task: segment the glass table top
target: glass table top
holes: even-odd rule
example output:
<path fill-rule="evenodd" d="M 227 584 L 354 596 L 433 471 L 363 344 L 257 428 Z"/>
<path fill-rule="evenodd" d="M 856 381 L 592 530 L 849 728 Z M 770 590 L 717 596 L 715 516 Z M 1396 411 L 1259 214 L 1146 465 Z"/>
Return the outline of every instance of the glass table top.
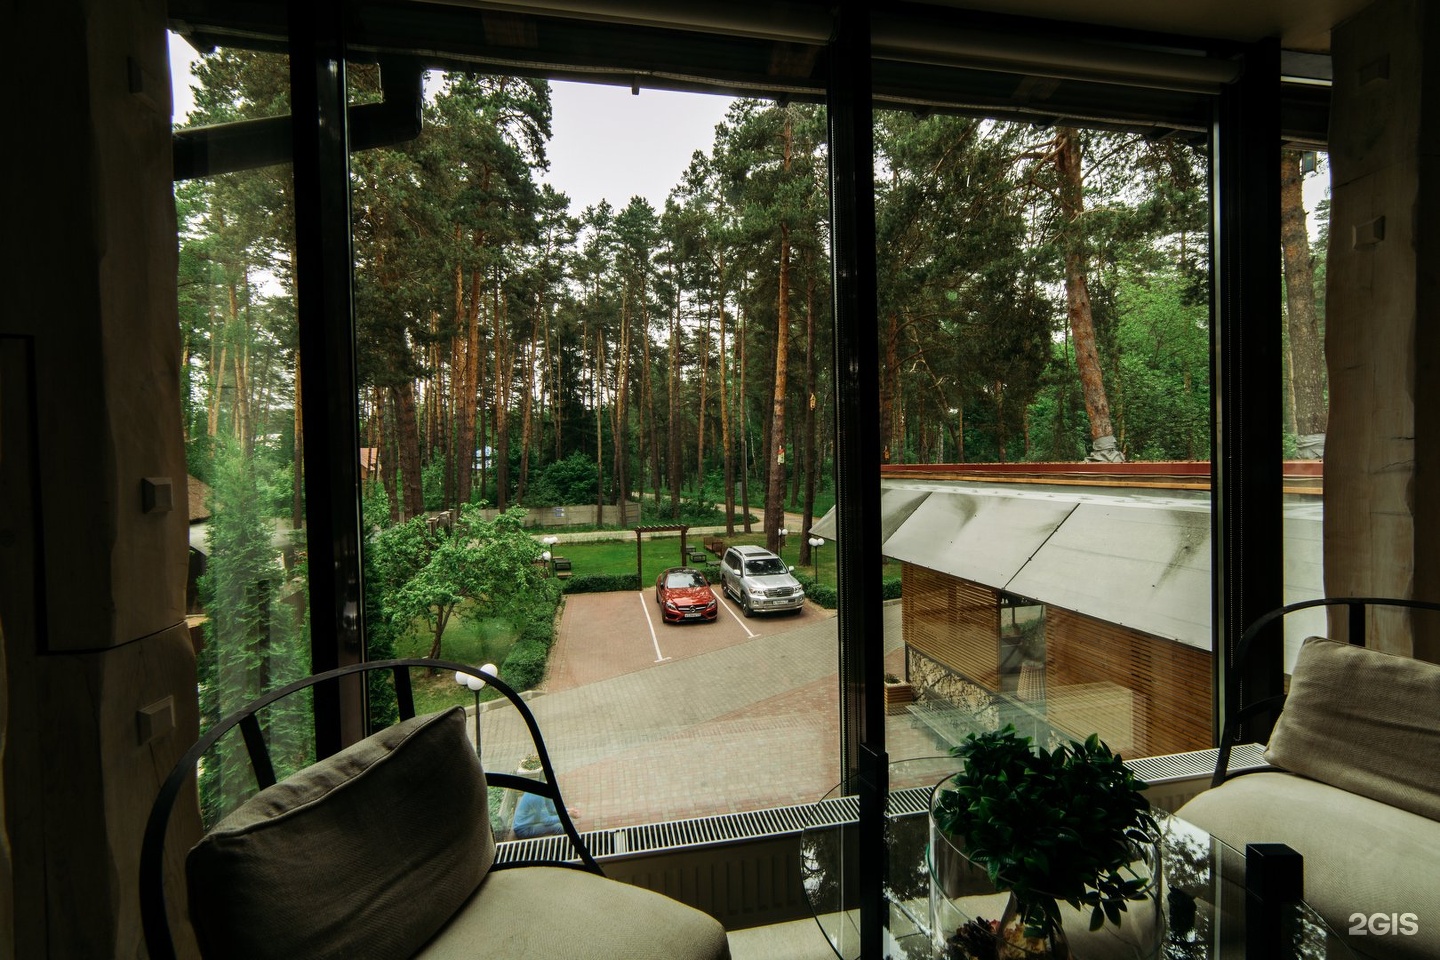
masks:
<path fill-rule="evenodd" d="M 1158 948 L 1146 956 L 1175 960 L 1245 960 L 1245 855 L 1195 826 L 1170 814 L 1160 813 L 1163 933 Z M 887 960 L 948 960 L 943 935 L 932 936 L 932 915 L 954 921 L 954 911 L 932 910 L 928 812 L 931 792 L 938 782 L 956 771 L 956 761 L 946 755 L 898 761 L 889 765 L 890 789 L 885 821 L 886 875 L 883 884 L 887 926 L 883 939 Z M 807 902 L 827 941 L 841 960 L 860 959 L 858 801 L 837 787 L 814 805 L 812 824 L 801 832 L 801 874 Z M 1283 921 L 1294 957 L 1306 960 L 1350 960 L 1354 955 L 1305 903 L 1288 908 Z M 1091 960 L 1076 943 L 1074 960 Z"/>

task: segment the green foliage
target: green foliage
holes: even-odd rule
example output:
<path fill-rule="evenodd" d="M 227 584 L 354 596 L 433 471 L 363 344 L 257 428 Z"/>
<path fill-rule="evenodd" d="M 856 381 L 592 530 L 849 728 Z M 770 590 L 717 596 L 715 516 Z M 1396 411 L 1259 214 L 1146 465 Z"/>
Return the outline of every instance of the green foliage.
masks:
<path fill-rule="evenodd" d="M 825 609 L 837 609 L 839 597 L 838 589 L 836 585 L 806 577 L 799 577 L 805 589 L 807 600 Z M 901 577 L 887 577 L 882 579 L 882 599 L 887 600 L 899 599 L 901 595 Z"/>
<path fill-rule="evenodd" d="M 570 577 L 563 581 L 563 593 L 567 594 L 630 591 L 640 590 L 640 585 L 635 574 L 589 574 Z"/>
<path fill-rule="evenodd" d="M 577 452 L 561 460 L 547 464 L 531 477 L 524 504 L 533 507 L 591 503 L 595 501 L 598 482 L 598 471 L 593 458 Z"/>
<path fill-rule="evenodd" d="M 1140 857 L 1141 846 L 1156 842 L 1158 828 L 1142 793 L 1146 786 L 1094 734 L 1083 742 L 1073 741 L 1052 751 L 1034 748 L 1009 725 L 1000 731 L 972 735 L 951 751 L 965 766 L 940 789 L 933 812 L 937 826 L 948 835 L 963 839 L 967 858 L 985 867 L 993 884 L 1014 894 L 1028 935 L 1047 937 L 1060 925 L 1059 901 L 1091 909 L 1091 929 L 1098 929 L 1106 920 L 1118 924 L 1128 901 L 1142 899 L 1152 879 L 1135 873 L 1130 865 Z"/>
<path fill-rule="evenodd" d="M 378 483 L 371 483 L 362 497 L 362 518 L 363 526 L 366 531 L 374 531 L 382 529 L 389 524 L 391 506 L 389 497 L 383 485 Z"/>
<path fill-rule="evenodd" d="M 206 643 L 197 660 L 202 730 L 272 689 L 309 673 L 309 641 L 304 564 L 287 574 L 272 538 L 271 514 L 257 479 L 262 465 L 245 456 L 233 442 L 218 442 L 212 472 L 207 568 L 198 586 L 206 615 Z M 215 822 L 252 790 L 254 782 L 241 737 L 223 737 L 202 768 L 200 783 L 202 810 L 207 823 Z M 298 695 L 283 700 L 259 716 L 277 774 L 282 777 L 309 762 L 311 751 L 309 697 Z"/>
<path fill-rule="evenodd" d="M 385 616 L 384 607 L 385 595 L 376 565 L 373 546 L 368 536 L 363 555 L 364 572 L 366 583 L 364 613 L 366 632 L 366 659 L 372 662 L 397 658 L 396 640 L 398 631 L 392 621 Z M 391 676 L 387 672 L 378 670 L 367 673 L 369 700 L 369 729 L 373 731 L 385 728 L 399 721 L 398 705 Z M 367 530 L 374 530 L 367 522 Z"/>
<path fill-rule="evenodd" d="M 1185 460 L 1208 459 L 1210 447 L 1209 330 L 1208 304 L 1190 300 L 1181 277 L 1174 273 L 1152 272 L 1146 276 L 1127 276 L 1119 286 L 1116 302 L 1119 315 L 1114 337 L 1120 356 L 1121 385 L 1117 418 L 1127 452 L 1141 460 Z"/>
<path fill-rule="evenodd" d="M 812 580 L 802 580 L 807 600 L 825 609 L 838 609 L 838 589 L 834 584 L 818 583 Z"/>
<path fill-rule="evenodd" d="M 441 658 L 444 632 L 452 617 L 463 610 L 471 617 L 502 617 L 522 623 L 535 606 L 553 607 L 559 591 L 540 559 L 541 547 L 522 527 L 524 510 L 512 509 L 488 521 L 477 507 L 465 506 L 453 531 L 441 527 L 431 534 L 423 517 L 378 532 L 372 540 L 377 583 L 384 592 L 383 614 L 402 630 L 418 618 L 429 626 L 433 639 L 428 656 Z"/>
<path fill-rule="evenodd" d="M 445 507 L 444 488 L 444 476 L 446 468 L 445 459 L 437 457 L 423 467 L 421 471 L 422 493 L 426 510 L 440 510 Z"/>
<path fill-rule="evenodd" d="M 518 639 L 500 665 L 500 676 L 517 691 L 531 689 L 539 685 L 544 679 L 549 653 L 555 638 L 556 613 L 553 605 L 548 607 L 538 606 L 532 607 L 525 619 Z"/>
<path fill-rule="evenodd" d="M 500 674 L 515 690 L 525 690 L 534 688 L 543 681 L 547 664 L 550 646 L 526 637 L 515 644 L 500 667 Z"/>

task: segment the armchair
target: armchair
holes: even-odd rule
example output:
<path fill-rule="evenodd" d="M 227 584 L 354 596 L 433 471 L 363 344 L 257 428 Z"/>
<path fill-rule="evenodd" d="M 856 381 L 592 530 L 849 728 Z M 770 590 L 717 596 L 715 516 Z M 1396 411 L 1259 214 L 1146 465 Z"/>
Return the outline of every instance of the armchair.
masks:
<path fill-rule="evenodd" d="M 147 824 L 141 859 L 141 912 L 147 946 L 153 960 L 175 957 L 163 871 L 167 824 L 198 761 L 220 737 L 240 726 L 260 791 L 217 824 L 188 852 L 185 868 L 189 915 L 205 960 L 217 958 L 369 957 L 438 960 L 491 956 L 512 960 L 573 955 L 605 960 L 724 960 L 730 955 L 724 930 L 713 917 L 657 893 L 605 878 L 567 813 L 539 727 L 525 702 L 502 680 L 483 675 L 522 717 L 541 763 L 544 780 L 484 771 L 468 736 L 462 707 L 416 718 L 408 670 L 417 666 L 480 675 L 471 665 L 416 659 L 352 665 L 300 680 L 268 694 L 221 721 L 187 752 L 162 786 Z M 401 721 L 277 783 L 256 711 L 317 684 L 376 669 L 393 672 Z M 575 857 L 562 861 L 497 862 L 486 793 L 490 784 L 533 793 L 552 801 Z"/>

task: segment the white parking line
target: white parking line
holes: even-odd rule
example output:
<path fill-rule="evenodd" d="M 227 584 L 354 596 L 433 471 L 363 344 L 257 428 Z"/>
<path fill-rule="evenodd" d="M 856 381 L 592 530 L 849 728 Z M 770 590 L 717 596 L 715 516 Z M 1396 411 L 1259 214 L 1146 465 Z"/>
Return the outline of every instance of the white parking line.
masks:
<path fill-rule="evenodd" d="M 672 658 L 664 656 L 658 643 L 658 637 L 655 628 L 654 621 L 649 610 L 646 592 L 642 591 L 637 594 L 642 605 L 642 609 L 645 615 L 657 656 L 656 663 L 667 661 Z"/>
<path fill-rule="evenodd" d="M 747 624 L 741 615 L 737 614 L 729 598 L 722 588 L 715 591 L 718 599 L 721 604 L 746 633 L 749 638 L 753 638 L 757 636 L 756 632 L 751 631 Z"/>

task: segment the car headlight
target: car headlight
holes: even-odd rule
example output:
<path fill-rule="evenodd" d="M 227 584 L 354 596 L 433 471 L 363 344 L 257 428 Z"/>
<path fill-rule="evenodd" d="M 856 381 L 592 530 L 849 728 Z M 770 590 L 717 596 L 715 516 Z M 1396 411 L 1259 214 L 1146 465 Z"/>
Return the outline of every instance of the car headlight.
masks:
<path fill-rule="evenodd" d="M 674 611 L 679 612 L 679 609 L 676 603 L 672 600 L 666 600 L 664 603 L 664 607 Z"/>

